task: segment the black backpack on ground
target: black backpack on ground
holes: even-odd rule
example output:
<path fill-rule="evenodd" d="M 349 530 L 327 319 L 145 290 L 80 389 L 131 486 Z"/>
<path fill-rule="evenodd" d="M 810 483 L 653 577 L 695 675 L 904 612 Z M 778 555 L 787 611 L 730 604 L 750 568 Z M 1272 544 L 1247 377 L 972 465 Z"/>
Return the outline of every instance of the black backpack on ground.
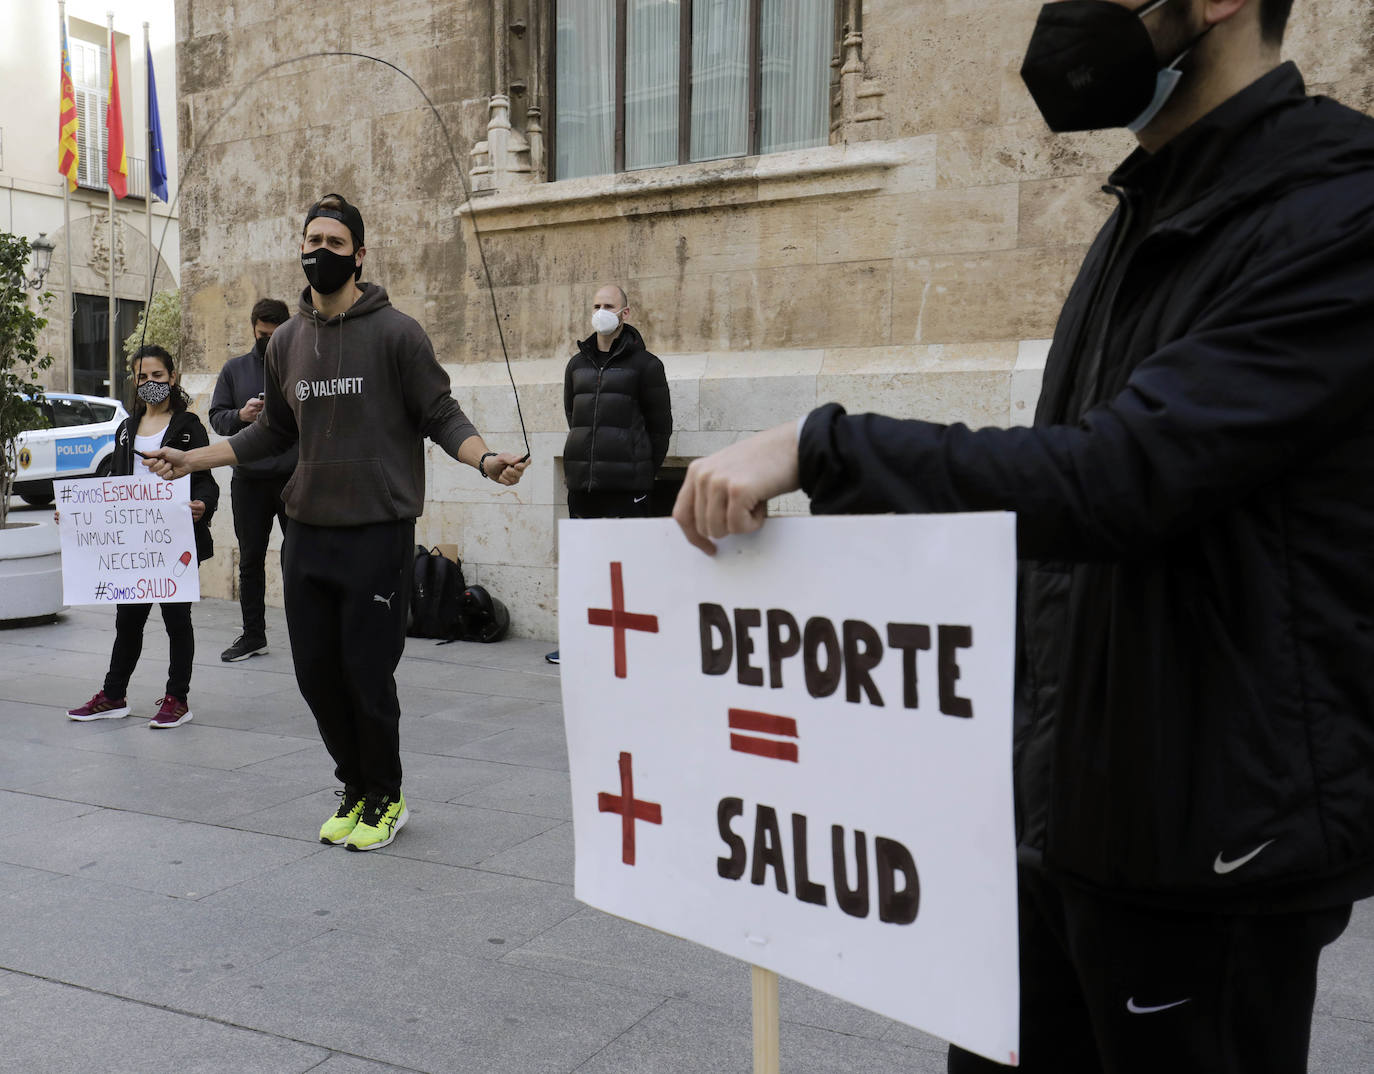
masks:
<path fill-rule="evenodd" d="M 451 641 L 465 636 L 463 619 L 464 593 L 467 588 L 460 562 L 452 561 L 436 551 L 417 545 L 414 559 L 412 588 L 407 632 L 409 636 L 440 639 Z"/>

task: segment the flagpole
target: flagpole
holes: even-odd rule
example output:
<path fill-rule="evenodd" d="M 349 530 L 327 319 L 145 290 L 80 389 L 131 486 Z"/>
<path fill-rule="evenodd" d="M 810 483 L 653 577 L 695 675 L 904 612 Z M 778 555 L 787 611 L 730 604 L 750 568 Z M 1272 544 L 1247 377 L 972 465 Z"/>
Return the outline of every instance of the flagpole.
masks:
<path fill-rule="evenodd" d="M 73 271 L 71 233 L 70 192 L 68 179 L 63 175 L 62 183 L 64 219 L 64 238 L 66 265 L 64 276 L 64 339 L 66 355 L 66 382 L 68 391 L 75 391 L 74 343 L 73 338 L 72 279 Z M 65 0 L 59 0 L 59 17 L 64 42 L 66 33 L 65 10 Z"/>
<path fill-rule="evenodd" d="M 144 310 L 145 327 L 150 314 L 151 300 L 155 287 L 155 269 L 151 206 L 153 198 L 152 183 L 153 141 L 152 137 L 153 125 L 151 82 L 152 65 L 149 32 L 149 23 L 145 20 L 143 27 L 148 84 L 145 88 L 146 110 L 147 116 L 145 136 L 146 159 L 145 170 L 146 183 L 145 198 L 145 210 L 147 249 L 148 281 L 147 291 L 150 297 L 149 307 Z"/>
<path fill-rule="evenodd" d="M 115 286 L 115 248 L 116 244 L 115 197 L 113 187 L 109 180 L 109 146 L 107 137 L 107 173 L 106 177 L 110 220 L 108 312 L 108 334 L 109 338 L 108 359 L 108 387 L 110 396 L 114 396 L 117 388 L 116 371 L 116 348 L 117 320 Z M 110 44 L 110 64 L 115 65 L 114 16 L 113 11 L 107 11 L 107 22 Z M 107 110 L 114 102 L 107 101 Z"/>

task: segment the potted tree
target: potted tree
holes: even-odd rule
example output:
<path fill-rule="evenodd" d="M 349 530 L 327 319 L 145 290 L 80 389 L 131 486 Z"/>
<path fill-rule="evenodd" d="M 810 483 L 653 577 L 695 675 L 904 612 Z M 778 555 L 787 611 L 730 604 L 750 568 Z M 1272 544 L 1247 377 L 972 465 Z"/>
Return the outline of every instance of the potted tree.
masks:
<path fill-rule="evenodd" d="M 8 512 L 18 463 L 16 439 L 22 431 L 41 425 L 40 414 L 29 400 L 41 397 L 42 389 L 35 378 L 53 363 L 50 355 L 39 356 L 36 337 L 47 321 L 28 306 L 25 293 L 25 269 L 31 246 L 23 237 L 0 231 L 0 623 L 53 616 L 62 606 L 60 545 L 56 528 L 43 521 L 11 520 Z"/>

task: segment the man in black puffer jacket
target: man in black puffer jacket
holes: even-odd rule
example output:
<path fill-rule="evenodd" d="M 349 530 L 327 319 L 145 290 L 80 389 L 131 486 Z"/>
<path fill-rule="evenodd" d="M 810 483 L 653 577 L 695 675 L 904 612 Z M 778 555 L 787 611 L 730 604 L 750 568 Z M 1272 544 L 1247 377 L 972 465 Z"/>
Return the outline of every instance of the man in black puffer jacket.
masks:
<path fill-rule="evenodd" d="M 564 402 L 569 431 L 563 455 L 569 511 L 572 518 L 610 518 L 645 517 L 650 513 L 652 485 L 666 455 L 672 427 L 669 390 L 662 362 L 647 350 L 638 331 L 624 321 L 630 305 L 624 289 L 613 284 L 598 289 L 593 301 L 593 334 L 579 343 L 579 350 L 569 361 L 565 371 Z M 556 651 L 545 657 L 551 664 L 560 662 Z"/>
<path fill-rule="evenodd" d="M 709 538 L 758 528 L 766 499 L 800 485 L 818 513 L 1016 511 L 1021 567 L 1015 761 L 1021 870 L 1022 1070 L 1040 1072 L 1300 1074 L 1305 1071 L 1319 952 L 1347 926 L 1353 900 L 1374 895 L 1374 146 L 1374 120 L 1307 92 L 1297 68 L 1278 59 L 1289 0 L 1086 0 L 1045 6 L 1022 73 L 1054 130 L 1132 126 L 1142 145 L 1110 178 L 1119 207 L 1091 249 L 1057 325 L 1033 428 L 977 429 L 846 413 L 834 403 L 693 465 L 674 513 L 692 541 L 709 550 Z M 992 1071 L 996 1065 L 952 1049 L 950 1071 Z"/>

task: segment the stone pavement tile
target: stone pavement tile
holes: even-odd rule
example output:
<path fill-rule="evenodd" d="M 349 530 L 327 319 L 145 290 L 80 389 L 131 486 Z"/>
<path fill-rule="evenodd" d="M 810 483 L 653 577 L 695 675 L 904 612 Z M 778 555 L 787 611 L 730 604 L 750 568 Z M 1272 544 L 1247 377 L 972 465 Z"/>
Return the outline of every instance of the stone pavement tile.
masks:
<path fill-rule="evenodd" d="M 496 759 L 488 760 L 459 756 L 413 752 L 409 749 L 405 727 L 403 724 L 401 758 L 403 769 L 403 787 L 408 798 L 413 797 L 417 800 L 448 802 L 465 794 L 508 777 L 519 763 Z"/>
<path fill-rule="evenodd" d="M 392 853 L 406 838 L 404 831 L 395 844 L 382 850 L 361 854 L 317 844 L 324 853 L 245 881 L 200 902 L 241 912 L 290 919 L 302 924 L 322 924 L 371 939 L 421 943 L 450 955 L 493 961 L 578 912 L 570 887 L 404 858 Z"/>
<path fill-rule="evenodd" d="M 324 846 L 189 822 L 103 809 L 70 819 L 39 825 L 9 834 L 0 846 L 0 861 L 97 879 L 162 894 L 194 899 L 234 885 L 296 860 L 327 850 Z"/>
<path fill-rule="evenodd" d="M 287 753 L 235 769 L 240 772 L 270 779 L 277 779 L 287 784 L 309 785 L 318 789 L 333 789 L 339 786 L 334 774 L 334 764 L 313 726 L 312 721 L 312 733 L 308 736 L 297 739 L 300 748 L 294 752 Z"/>
<path fill-rule="evenodd" d="M 393 845 L 397 854 L 413 859 L 460 866 L 473 865 L 560 825 L 558 820 L 504 811 L 483 809 L 416 798 L 412 801 L 407 795 L 410 819 L 402 834 Z"/>
<path fill-rule="evenodd" d="M 461 755 L 465 757 L 505 762 L 567 773 L 569 767 L 566 735 L 562 727 L 537 729 L 512 729 L 464 744 Z"/>
<path fill-rule="evenodd" d="M 567 820 L 571 819 L 570 783 L 568 772 L 523 767 L 512 769 L 509 777 L 464 794 L 452 800 L 458 804 L 471 805 Z"/>
<path fill-rule="evenodd" d="M 41 899 L 24 890 L 0 896 L 1 949 L 5 968 L 105 993 L 157 1004 L 178 1006 L 190 991 L 216 981 L 306 943 L 329 928 L 320 918 L 294 920 L 266 914 L 254 914 L 108 885 L 69 880 L 42 888 Z"/>
<path fill-rule="evenodd" d="M 460 665 L 525 671 L 556 677 L 558 673 L 555 667 L 546 663 L 542 657 L 552 648 L 548 642 L 536 639 L 508 637 L 499 643 L 481 643 L 457 642 L 446 645 L 426 644 L 426 639 L 411 638 L 407 640 L 406 657 L 429 662 L 441 662 Z"/>
<path fill-rule="evenodd" d="M 462 689 L 448 692 L 450 705 L 435 711 L 431 716 L 484 723 L 498 730 L 513 726 L 526 725 L 532 717 L 542 717 L 549 720 L 561 720 L 561 702 L 533 702 L 526 698 L 474 693 Z M 413 673 L 414 669 L 406 666 L 406 673 Z"/>
<path fill-rule="evenodd" d="M 219 693 L 206 695 L 197 691 L 191 700 L 196 722 L 203 725 L 301 738 L 319 739 L 315 719 L 293 683 L 289 689 L 245 699 Z"/>
<path fill-rule="evenodd" d="M 303 841 L 325 848 L 324 844 L 318 843 L 318 832 L 325 819 L 337 809 L 340 798 L 333 792 L 338 786 L 332 775 L 332 764 L 321 746 L 311 768 L 319 777 L 317 788 L 297 798 L 292 798 L 266 808 L 227 816 L 222 822 L 227 827 Z M 286 782 L 282 785 L 298 786 L 303 785 L 300 781 Z M 261 771 L 255 766 L 254 772 Z"/>
<path fill-rule="evenodd" d="M 83 749 L 55 747 L 36 743 L 0 739 L 0 786 L 12 790 L 22 790 L 28 786 L 56 776 L 79 771 L 100 761 L 99 756 Z"/>
<path fill-rule="evenodd" d="M 1322 1013 L 1344 1018 L 1357 1019 L 1374 1025 L 1374 939 L 1347 933 L 1324 951 L 1319 967 L 1316 1009 Z M 1371 1055 L 1371 1068 L 1374 1068 L 1374 1055 Z"/>
<path fill-rule="evenodd" d="M 416 1074 L 413 1069 L 402 1068 L 349 1056 L 335 1054 L 317 1068 L 312 1068 L 308 1074 Z"/>
<path fill-rule="evenodd" d="M 50 883 L 60 875 L 49 871 L 0 863 L 0 893 L 12 891 L 27 890 L 32 898 L 32 888 L 40 884 Z"/>
<path fill-rule="evenodd" d="M 317 1068 L 311 1068 L 309 1074 L 415 1074 L 414 1068 L 402 1068 L 363 1059 L 357 1057 L 335 1054 Z"/>
<path fill-rule="evenodd" d="M 455 707 L 455 693 L 451 690 L 432 688 L 423 676 L 423 669 L 418 669 L 412 665 L 403 665 L 397 672 L 397 693 L 403 720 L 418 719 L 435 712 L 450 710 Z"/>
<path fill-rule="evenodd" d="M 139 1074 L 295 1074 L 318 1070 L 329 1050 L 77 988 L 0 971 L 0 1061 L 6 1070 L 31 1074 L 122 1074 L 135 1071 Z"/>
<path fill-rule="evenodd" d="M 29 673 L 19 674 L 12 673 L 0 678 L 0 705 L 7 711 L 11 705 L 26 704 L 49 707 L 49 711 L 64 718 L 67 710 L 85 703 L 102 687 L 105 670 L 104 663 L 97 667 L 93 663 L 88 672 L 82 672 L 77 666 L 84 658 L 79 656 L 64 661 L 62 671 L 53 671 L 46 668 L 33 668 Z"/>
<path fill-rule="evenodd" d="M 907 1046 L 928 1051 L 937 1052 L 944 1057 L 948 1047 L 947 1042 L 910 1026 L 891 1020 L 883 1034 L 883 1039 Z"/>
<path fill-rule="evenodd" d="M 14 740 L 60 747 L 83 748 L 90 736 L 117 731 L 126 725 L 123 719 L 102 720 L 85 723 L 70 720 L 66 715 L 65 707 L 35 703 L 25 703 L 0 700 L 0 742 Z"/>
<path fill-rule="evenodd" d="M 658 1002 L 621 989 L 590 984 L 570 989 L 566 980 L 476 959 L 460 958 L 420 934 L 406 940 L 333 931 L 229 979 L 202 989 L 192 1004 L 220 1018 L 361 1057 L 438 1074 L 568 1074 L 636 1022 Z M 379 919 L 391 912 L 374 891 L 373 900 Z"/>
<path fill-rule="evenodd" d="M 536 673 L 495 668 L 427 663 L 423 675 L 426 685 L 435 689 L 452 689 L 470 693 L 486 694 L 546 702 L 561 702 L 561 683 L 557 677 Z M 411 673 L 408 667 L 399 676 L 406 677 Z"/>
<path fill-rule="evenodd" d="M 533 709 L 515 717 L 480 717 L 476 719 L 465 719 L 451 711 L 436 713 L 417 719 L 401 718 L 402 748 L 419 752 L 461 757 L 467 745 L 508 731 L 543 732 L 563 733 L 561 708 L 520 700 L 519 704 Z"/>
<path fill-rule="evenodd" d="M 247 663 L 260 662 L 248 675 L 241 664 L 226 664 L 218 658 L 223 646 L 215 648 L 214 653 L 202 648 L 200 644 L 191 679 L 192 698 L 201 690 L 223 695 L 238 697 L 247 701 L 294 687 L 295 683 L 294 671 L 289 652 L 275 652 L 263 657 L 255 657 Z M 140 670 L 149 658 L 146 651 L 140 663 Z"/>
<path fill-rule="evenodd" d="M 298 798 L 315 790 L 315 785 L 240 771 L 231 771 L 109 754 L 79 772 L 52 778 L 30 786 L 26 793 L 171 818 L 225 825 L 226 819 L 238 814 L 255 812 Z"/>
<path fill-rule="evenodd" d="M 1348 1072 L 1352 1074 L 1365 1074 L 1374 1068 L 1374 1023 L 1367 1019 L 1348 1019 L 1318 1013 L 1314 1016 L 1308 1068 L 1314 1074 L 1330 1074 L 1334 1072 Z"/>
<path fill-rule="evenodd" d="M 1353 936 L 1374 940 L 1374 898 L 1369 898 L 1356 903 L 1353 908 L 1350 923 L 1342 939 Z"/>
<path fill-rule="evenodd" d="M 571 823 L 564 823 L 551 830 L 501 852 L 479 863 L 481 868 L 504 874 L 557 883 L 571 887 L 574 873 L 574 856 L 573 827 Z"/>
<path fill-rule="evenodd" d="M 576 915 L 504 957 L 504 961 L 576 978 L 631 988 L 637 992 L 709 1005 L 750 1005 L 751 975 L 747 964 L 707 948 L 586 907 Z M 878 1038 L 889 1028 L 889 1019 L 789 981 L 779 990 L 783 1020 L 840 1032 Z"/>
<path fill-rule="evenodd" d="M 665 1002 L 578 1069 L 577 1074 L 702 1074 L 749 1074 L 753 1069 L 751 1018 L 747 987 L 743 1004 L 731 1010 L 673 999 Z M 785 1071 L 803 1071 L 814 1074 L 945 1074 L 945 1056 L 917 1048 L 795 1024 L 784 1018 L 780 1026 L 780 1068 Z"/>
<path fill-rule="evenodd" d="M 39 793 L 0 791 L 0 815 L 4 815 L 7 831 L 22 831 L 68 820 L 98 811 L 93 805 L 62 800 L 61 796 L 50 796 Z"/>
<path fill-rule="evenodd" d="M 151 729 L 146 721 L 122 720 L 120 729 L 114 733 L 90 737 L 83 747 L 89 751 L 225 770 L 242 768 L 266 759 L 294 753 L 306 747 L 304 740 L 296 737 L 215 727 L 194 722 L 195 702 L 194 696 L 191 700 L 192 722 L 173 729 Z"/>

